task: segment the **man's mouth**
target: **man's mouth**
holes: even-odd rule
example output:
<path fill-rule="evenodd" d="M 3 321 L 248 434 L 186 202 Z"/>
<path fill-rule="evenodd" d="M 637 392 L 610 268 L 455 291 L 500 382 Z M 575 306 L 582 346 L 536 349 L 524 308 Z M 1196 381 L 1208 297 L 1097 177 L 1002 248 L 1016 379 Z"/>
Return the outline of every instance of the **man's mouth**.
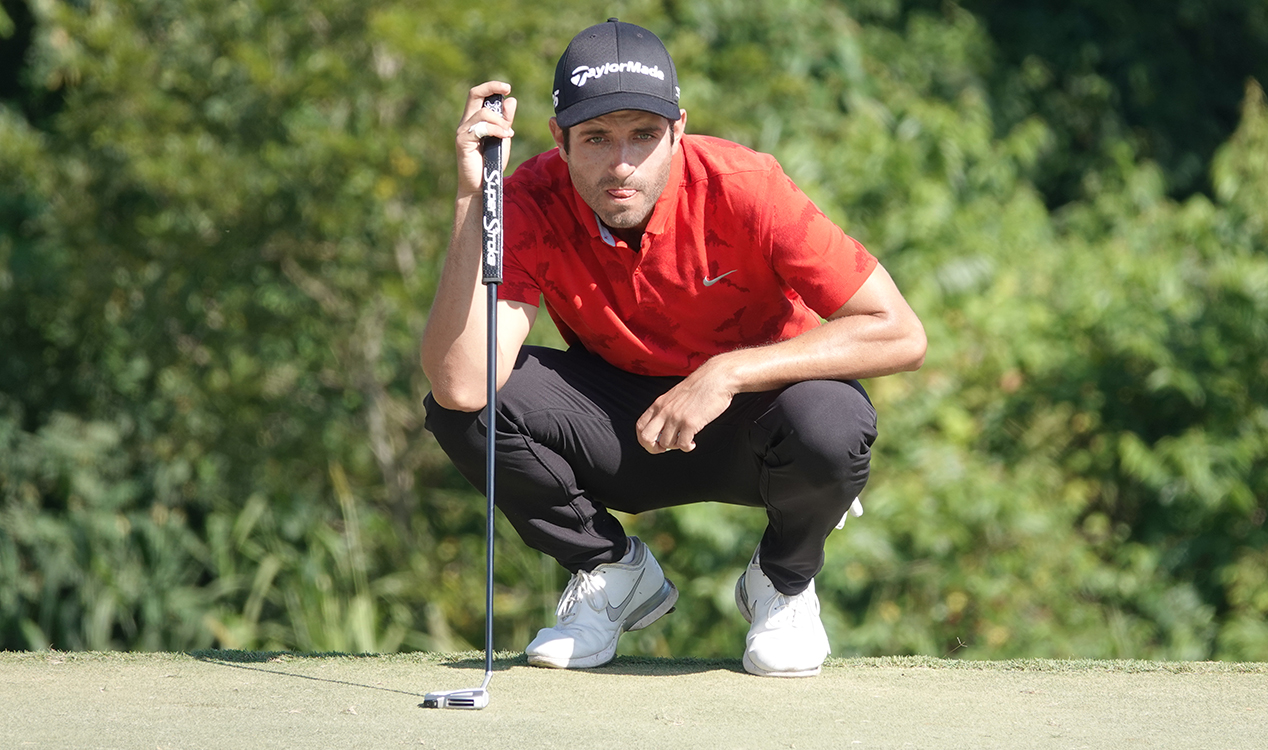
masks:
<path fill-rule="evenodd" d="M 637 190 L 630 188 L 612 188 L 605 191 L 614 199 L 620 201 L 629 199 L 637 195 Z"/>

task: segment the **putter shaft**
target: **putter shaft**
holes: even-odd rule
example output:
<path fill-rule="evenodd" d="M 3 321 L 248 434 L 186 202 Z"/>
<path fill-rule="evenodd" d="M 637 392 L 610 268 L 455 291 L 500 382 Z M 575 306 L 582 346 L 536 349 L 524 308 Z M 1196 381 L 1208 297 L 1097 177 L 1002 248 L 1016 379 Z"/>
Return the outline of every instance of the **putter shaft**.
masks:
<path fill-rule="evenodd" d="M 482 282 L 487 286 L 487 354 L 486 449 L 486 584 L 485 613 L 485 676 L 481 688 L 455 690 L 427 693 L 421 706 L 427 708 L 484 709 L 489 703 L 488 686 L 492 678 L 493 646 L 494 521 L 495 499 L 494 484 L 496 425 L 497 373 L 497 320 L 498 286 L 501 281 L 503 241 L 501 224 L 502 206 L 502 143 L 500 138 L 486 137 L 482 141 L 485 188 L 483 192 Z M 502 96 L 494 95 L 485 99 L 484 106 L 501 115 L 502 109 Z"/>

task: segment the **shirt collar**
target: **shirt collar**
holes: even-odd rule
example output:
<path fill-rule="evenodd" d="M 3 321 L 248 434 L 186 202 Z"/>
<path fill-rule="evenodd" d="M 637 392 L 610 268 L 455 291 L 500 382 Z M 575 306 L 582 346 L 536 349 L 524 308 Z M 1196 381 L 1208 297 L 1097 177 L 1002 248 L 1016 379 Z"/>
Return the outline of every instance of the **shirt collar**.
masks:
<path fill-rule="evenodd" d="M 607 226 L 603 224 L 596 213 L 591 210 L 591 215 L 593 216 L 599 235 L 604 242 L 611 247 L 615 247 L 616 243 L 614 237 Z"/>

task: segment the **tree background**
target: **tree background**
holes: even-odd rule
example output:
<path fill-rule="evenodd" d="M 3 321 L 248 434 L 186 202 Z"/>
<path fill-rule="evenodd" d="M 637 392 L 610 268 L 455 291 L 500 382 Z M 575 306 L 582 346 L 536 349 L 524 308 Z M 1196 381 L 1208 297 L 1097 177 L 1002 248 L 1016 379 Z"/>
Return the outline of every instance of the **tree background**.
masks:
<path fill-rule="evenodd" d="M 445 0 L 0 0 L 0 649 L 253 649 L 364 652 L 482 647 L 483 504 L 423 430 L 417 345 L 446 244 L 452 212 L 453 133 L 468 87 L 491 77 L 511 81 L 521 105 L 511 164 L 549 147 L 550 82 L 556 58 L 577 30 L 614 15 L 656 30 L 675 57 L 691 129 L 769 151 L 825 211 L 883 260 L 927 326 L 931 347 L 923 370 L 867 383 L 882 419 L 865 515 L 832 536 L 818 587 L 834 654 L 1268 660 L 1268 106 L 1268 6 L 1260 0 L 1027 2 L 900 0 L 650 0 L 457 3 Z M 683 590 L 678 614 L 622 640 L 621 653 L 738 657 L 746 628 L 730 592 L 765 523 L 760 512 L 710 504 L 625 518 Z M 550 617 L 566 574 L 522 544 L 498 518 L 495 646 L 519 650 Z M 544 315 L 532 341 L 559 344 Z"/>

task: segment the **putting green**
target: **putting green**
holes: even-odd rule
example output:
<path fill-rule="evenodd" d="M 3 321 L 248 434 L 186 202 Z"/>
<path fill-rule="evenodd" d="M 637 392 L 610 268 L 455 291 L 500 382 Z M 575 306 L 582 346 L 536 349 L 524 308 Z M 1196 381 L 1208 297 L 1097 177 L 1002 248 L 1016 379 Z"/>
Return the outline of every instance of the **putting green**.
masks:
<path fill-rule="evenodd" d="M 489 707 L 482 711 L 420 709 L 424 692 L 479 686 L 483 676 L 483 654 L 362 656 L 271 654 L 209 651 L 190 654 L 0 653 L 0 746 L 11 748 L 538 748 L 1008 748 L 1262 748 L 1268 733 L 1268 664 L 1049 661 L 976 662 L 920 658 L 830 659 L 819 678 L 788 680 L 751 677 L 733 660 L 664 660 L 623 657 L 600 669 L 568 672 L 527 667 L 523 654 L 498 654 Z"/>

